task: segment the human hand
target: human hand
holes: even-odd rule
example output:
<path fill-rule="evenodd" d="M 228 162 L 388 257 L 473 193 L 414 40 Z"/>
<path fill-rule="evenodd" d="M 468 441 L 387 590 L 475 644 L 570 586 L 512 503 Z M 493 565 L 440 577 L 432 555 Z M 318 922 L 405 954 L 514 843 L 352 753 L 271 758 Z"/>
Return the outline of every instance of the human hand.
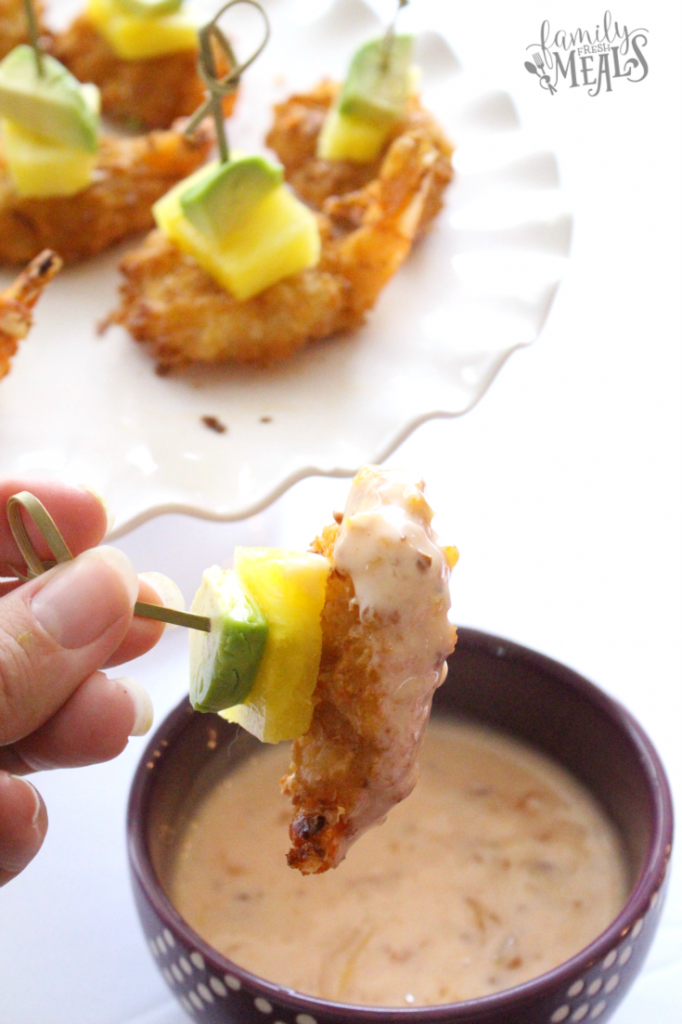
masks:
<path fill-rule="evenodd" d="M 110 679 L 101 670 L 126 662 L 150 649 L 162 635 L 163 623 L 132 616 L 136 599 L 158 604 L 162 603 L 154 588 L 139 579 L 126 555 L 110 547 L 96 547 L 107 532 L 107 514 L 100 500 L 86 489 L 53 482 L 0 481 L 0 886 L 15 877 L 38 852 L 47 831 L 47 811 L 36 789 L 23 776 L 39 770 L 94 764 L 115 757 L 125 748 L 129 736 L 143 735 L 151 725 L 153 714 L 150 699 L 141 686 L 129 678 Z M 27 488 L 45 504 L 75 557 L 73 561 L 56 567 L 24 584 L 10 578 L 10 566 L 23 570 L 23 561 L 12 536 L 5 513 L 8 497 Z M 26 529 L 41 560 L 51 558 L 43 539 L 30 523 Z"/>

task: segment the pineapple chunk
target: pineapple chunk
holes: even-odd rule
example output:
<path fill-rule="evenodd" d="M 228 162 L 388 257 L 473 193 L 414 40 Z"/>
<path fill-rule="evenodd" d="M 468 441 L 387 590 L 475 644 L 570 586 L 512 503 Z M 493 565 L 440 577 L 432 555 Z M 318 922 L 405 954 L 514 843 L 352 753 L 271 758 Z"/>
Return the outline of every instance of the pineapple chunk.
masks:
<path fill-rule="evenodd" d="M 235 553 L 235 572 L 258 604 L 268 623 L 268 636 L 262 661 L 253 687 L 244 704 L 236 705 L 221 712 L 222 717 L 239 724 L 264 742 L 273 743 L 296 738 L 309 729 L 313 711 L 312 695 L 315 688 L 321 655 L 322 636 L 321 617 L 330 565 L 324 556 L 277 549 L 255 548 L 236 548 Z"/>
<path fill-rule="evenodd" d="M 328 114 L 318 137 L 317 154 L 321 159 L 336 160 L 349 160 L 359 162 L 370 162 L 377 157 L 391 128 L 391 124 L 383 124 L 347 114 L 341 114 L 335 106 Z"/>
<path fill-rule="evenodd" d="M 90 21 L 109 44 L 117 56 L 124 60 L 135 60 L 155 57 L 170 53 L 199 49 L 196 24 L 181 12 L 162 15 L 136 15 L 116 0 L 87 0 L 85 12 Z"/>
<path fill-rule="evenodd" d="M 388 73 L 382 68 L 384 40 L 374 40 L 364 45 L 356 52 L 337 101 L 328 112 L 317 140 L 317 155 L 320 159 L 371 162 L 378 156 L 394 124 L 402 118 L 407 107 L 408 98 L 417 92 L 419 80 L 419 69 L 410 63 L 413 44 L 411 36 L 395 36 L 393 40 L 393 55 Z"/>
<path fill-rule="evenodd" d="M 283 184 L 264 197 L 252 211 L 249 217 L 218 243 L 202 233 L 184 217 L 180 204 L 180 197 L 184 190 L 207 172 L 203 168 L 173 188 L 153 206 L 153 212 L 157 225 L 181 250 L 189 255 L 239 301 L 250 298 L 279 280 L 318 263 L 320 252 L 320 236 L 315 215 Z"/>
<path fill-rule="evenodd" d="M 47 141 L 7 119 L 2 119 L 2 131 L 4 142 L 4 155 L 10 177 L 18 194 L 23 197 L 69 196 L 77 193 L 89 186 L 98 156 L 84 150 Z"/>

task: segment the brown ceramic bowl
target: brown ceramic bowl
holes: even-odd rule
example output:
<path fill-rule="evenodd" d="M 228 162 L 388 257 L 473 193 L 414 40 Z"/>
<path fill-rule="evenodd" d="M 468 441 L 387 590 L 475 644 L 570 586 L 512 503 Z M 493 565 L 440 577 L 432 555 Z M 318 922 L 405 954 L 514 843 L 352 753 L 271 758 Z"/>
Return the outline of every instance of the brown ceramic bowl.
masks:
<path fill-rule="evenodd" d="M 214 779 L 253 750 L 253 740 L 245 735 L 236 743 L 237 728 L 212 715 L 195 714 L 185 701 L 168 716 L 150 742 L 134 778 L 128 812 L 129 851 L 135 897 L 150 949 L 168 985 L 190 1015 L 201 1021 L 240 1024 L 474 1024 L 555 1024 L 608 1019 L 623 998 L 642 965 L 658 924 L 665 890 L 673 830 L 671 798 L 664 770 L 647 736 L 623 707 L 571 670 L 543 656 L 512 643 L 473 630 L 461 629 L 448 680 L 437 692 L 434 707 L 438 714 L 466 716 L 506 731 L 544 751 L 567 768 L 592 791 L 620 830 L 633 878 L 627 904 L 608 928 L 583 950 L 553 971 L 509 990 L 472 1000 L 426 1008 L 371 1008 L 327 1002 L 286 989 L 247 972 L 212 949 L 185 922 L 167 899 L 162 883 L 176 839 L 176 824 Z"/>

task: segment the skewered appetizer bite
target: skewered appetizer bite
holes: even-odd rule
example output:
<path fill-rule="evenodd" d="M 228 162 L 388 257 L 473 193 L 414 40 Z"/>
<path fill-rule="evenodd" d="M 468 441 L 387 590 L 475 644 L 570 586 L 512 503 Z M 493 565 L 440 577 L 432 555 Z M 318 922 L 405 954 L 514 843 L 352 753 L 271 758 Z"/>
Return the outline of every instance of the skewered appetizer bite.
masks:
<path fill-rule="evenodd" d="M 132 127 L 145 128 L 169 128 L 177 118 L 189 116 L 204 98 L 205 87 L 197 71 L 198 43 L 197 27 L 183 9 L 183 0 L 88 0 L 84 11 L 65 32 L 55 35 L 52 41 L 52 52 L 81 82 L 95 82 L 101 92 L 103 114 Z M 229 70 L 222 51 L 216 48 L 215 56 L 219 75 Z M 235 96 L 234 92 L 222 100 L 225 117 L 232 112 Z"/>
<path fill-rule="evenodd" d="M 456 549 L 441 546 L 431 524 L 433 513 L 425 498 L 423 481 L 413 482 L 400 471 L 366 466 L 355 476 L 344 514 L 323 531 L 308 554 L 266 549 L 236 549 L 234 572 L 208 569 L 192 609 L 209 617 L 213 626 L 209 634 L 192 633 L 190 698 L 198 710 L 217 710 L 267 743 L 294 739 L 291 767 L 281 786 L 294 805 L 288 864 L 306 874 L 323 872 L 340 864 L 352 843 L 371 826 L 382 823 L 391 807 L 409 795 L 418 779 L 418 757 L 435 690 L 443 681 L 457 634 L 449 621 L 449 572 L 458 559 Z"/>
<path fill-rule="evenodd" d="M 18 347 L 18 343 L 26 337 L 32 324 L 32 311 L 44 288 L 60 269 L 63 261 L 53 252 L 45 250 L 33 260 L 10 286 L 0 293 L 0 380 L 9 372 L 11 359 Z"/>
<path fill-rule="evenodd" d="M 0 262 L 23 263 L 45 248 L 56 249 L 66 263 L 92 255 L 153 224 L 151 206 L 170 186 L 197 168 L 207 157 L 212 141 L 211 131 L 205 126 L 189 140 L 179 130 L 159 131 L 140 138 L 127 139 L 99 134 L 99 92 L 94 85 L 81 85 L 55 58 L 23 45 L 16 48 L 0 64 L 0 115 L 2 119 L 2 150 L 0 154 Z"/>
<path fill-rule="evenodd" d="M 222 160 L 175 188 L 153 208 L 158 228 L 139 250 L 129 253 L 122 262 L 121 304 L 108 320 L 126 327 L 134 339 L 149 345 L 161 368 L 196 362 L 230 362 L 265 364 L 288 357 L 309 343 L 359 326 L 376 302 L 384 286 L 406 258 L 422 221 L 439 158 L 439 150 L 427 135 L 403 133 L 388 147 L 376 177 L 361 189 L 328 202 L 316 217 L 283 182 L 283 169 L 258 157 L 230 158 L 218 102 L 220 81 L 203 71 L 212 96 L 191 121 L 195 123 L 209 107 L 214 115 Z M 202 60 L 221 12 L 200 33 Z M 361 96 L 374 85 L 366 80 L 358 92 Z"/>
<path fill-rule="evenodd" d="M 401 139 L 428 145 L 435 153 L 431 179 L 415 237 L 424 233 L 442 206 L 444 190 L 453 178 L 452 157 L 453 147 L 432 115 L 424 109 L 415 90 L 416 71 L 412 63 L 413 37 L 389 33 L 387 37 L 365 43 L 353 57 L 346 80 L 342 85 L 325 79 L 308 93 L 296 94 L 275 107 L 273 125 L 266 140 L 283 164 L 286 178 L 301 197 L 314 208 L 331 212 L 337 198 L 365 189 L 369 183 L 378 178 L 394 144 Z"/>
<path fill-rule="evenodd" d="M 190 221 L 182 198 L 202 184 L 204 171 L 185 186 L 178 186 L 154 207 L 159 229 L 148 236 L 144 244 L 124 257 L 120 307 L 111 315 L 111 321 L 125 326 L 136 340 L 148 344 L 160 365 L 224 361 L 264 364 L 291 356 L 307 344 L 359 326 L 410 251 L 431 187 L 438 151 L 428 140 L 404 135 L 390 147 L 377 178 L 360 191 L 340 199 L 316 218 L 281 181 L 281 170 L 271 167 L 258 173 L 272 188 L 265 196 L 240 185 L 239 205 L 214 201 L 202 223 Z M 232 222 L 237 210 L 239 224 Z"/>

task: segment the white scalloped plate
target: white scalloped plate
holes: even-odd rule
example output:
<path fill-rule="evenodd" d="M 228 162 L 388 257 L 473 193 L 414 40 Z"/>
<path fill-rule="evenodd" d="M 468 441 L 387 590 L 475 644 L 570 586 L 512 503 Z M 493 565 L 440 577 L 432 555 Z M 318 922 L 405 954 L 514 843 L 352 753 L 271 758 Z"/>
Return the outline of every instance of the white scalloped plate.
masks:
<path fill-rule="evenodd" d="M 441 34 L 420 30 L 417 38 L 423 97 L 457 143 L 455 181 L 435 227 L 388 286 L 364 327 L 351 335 L 315 345 L 287 363 L 267 369 L 197 368 L 181 375 L 159 378 L 147 353 L 117 327 L 100 338 L 95 326 L 116 303 L 120 250 L 63 272 L 40 302 L 36 325 L 0 387 L 0 474 L 50 476 L 89 484 L 104 496 L 115 516 L 118 536 L 153 516 L 172 511 L 221 520 L 241 519 L 265 507 L 295 482 L 309 475 L 352 475 L 363 461 L 382 462 L 422 421 L 461 415 L 478 402 L 512 352 L 533 342 L 543 325 L 565 267 L 570 244 L 571 218 L 565 209 L 553 154 L 534 147 L 521 129 L 509 95 L 481 90 L 464 71 Z M 261 148 L 272 102 L 293 90 L 310 86 L 325 74 L 340 78 L 353 47 L 380 28 L 374 12 L 361 0 L 269 0 L 274 37 L 246 77 L 229 136 L 241 150 Z M 231 20 L 238 53 L 249 46 L 248 8 Z M 229 429 L 220 435 L 201 423 L 203 415 L 217 416 Z"/>

